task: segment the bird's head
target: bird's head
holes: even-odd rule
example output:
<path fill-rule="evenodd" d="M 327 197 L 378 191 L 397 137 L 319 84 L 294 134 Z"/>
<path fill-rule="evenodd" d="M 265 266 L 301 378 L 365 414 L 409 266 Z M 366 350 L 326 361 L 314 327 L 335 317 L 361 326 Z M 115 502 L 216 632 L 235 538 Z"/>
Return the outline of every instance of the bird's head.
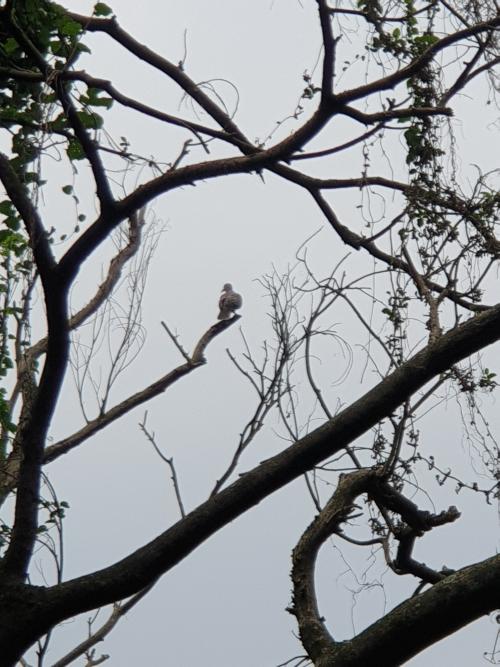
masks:
<path fill-rule="evenodd" d="M 222 289 L 222 291 L 226 292 L 228 291 L 232 291 L 232 284 L 228 283 L 225 283 Z"/>

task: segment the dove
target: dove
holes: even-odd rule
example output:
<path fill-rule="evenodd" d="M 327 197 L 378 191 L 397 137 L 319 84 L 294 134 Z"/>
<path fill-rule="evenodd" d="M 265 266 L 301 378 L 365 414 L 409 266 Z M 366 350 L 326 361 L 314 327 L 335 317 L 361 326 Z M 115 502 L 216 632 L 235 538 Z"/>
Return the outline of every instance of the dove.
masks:
<path fill-rule="evenodd" d="M 229 319 L 231 315 L 234 315 L 234 311 L 242 307 L 242 299 L 241 295 L 233 291 L 232 285 L 229 283 L 225 283 L 219 301 L 219 311 L 218 320 Z"/>

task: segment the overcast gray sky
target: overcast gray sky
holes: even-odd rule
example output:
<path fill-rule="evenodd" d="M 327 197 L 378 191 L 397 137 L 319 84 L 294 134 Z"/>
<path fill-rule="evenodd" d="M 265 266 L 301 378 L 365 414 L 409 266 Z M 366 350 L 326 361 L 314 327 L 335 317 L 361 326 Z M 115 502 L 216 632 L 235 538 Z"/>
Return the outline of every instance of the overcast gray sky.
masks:
<path fill-rule="evenodd" d="M 147 336 L 141 355 L 115 388 L 112 403 L 152 382 L 182 360 L 159 324 L 165 319 L 189 350 L 216 318 L 218 296 L 223 283 L 231 281 L 244 298 L 241 327 L 255 351 L 270 332 L 264 288 L 255 280 L 274 267 L 284 272 L 305 239 L 321 228 L 310 247 L 311 264 L 322 274 L 346 253 L 307 194 L 271 176 L 233 176 L 187 187 L 158 199 L 147 212 L 164 227 L 149 272 L 144 308 L 144 324 Z M 111 655 L 108 665 L 136 665 L 273 667 L 302 652 L 293 618 L 284 610 L 290 602 L 290 552 L 315 513 L 303 481 L 296 481 L 215 535 L 166 576 L 96 650 Z M 238 0 L 166 2 L 115 0 L 110 3 L 124 29 L 175 63 L 184 58 L 185 70 L 198 82 L 218 79 L 217 90 L 229 108 L 238 103 L 235 120 L 249 138 L 265 140 L 276 124 L 294 112 L 304 86 L 303 71 L 313 72 L 321 49 L 314 1 L 279 0 L 249 3 Z M 65 576 L 69 578 L 108 565 L 148 541 L 177 519 L 178 511 L 166 466 L 156 456 L 137 427 L 145 410 L 138 409 L 47 469 L 60 497 L 71 504 L 66 523 Z M 187 510 L 204 500 L 230 460 L 242 429 L 254 409 L 253 395 L 224 352 L 227 346 L 237 355 L 244 349 L 237 325 L 216 339 L 207 350 L 208 364 L 148 404 L 148 422 L 165 454 L 174 458 Z M 317 576 L 320 608 L 336 638 L 350 637 L 413 590 L 414 582 L 398 580 L 379 562 L 361 560 L 356 551 L 332 541 L 322 549 Z M 498 546 L 498 508 L 486 506 L 483 499 L 430 484 L 437 512 L 454 503 L 464 512 L 463 521 L 424 539 L 428 565 L 458 567 L 493 554 Z M 178 89 L 99 35 L 87 37 L 94 54 L 79 63 L 95 76 L 111 79 L 117 88 L 167 112 L 195 117 Z M 480 162 L 485 170 L 499 166 L 492 142 L 499 139 L 494 108 L 483 106 L 488 93 L 478 83 L 460 103 L 460 121 L 455 124 L 464 184 Z M 178 154 L 186 135 L 115 107 L 111 112 L 113 137 L 126 136 L 133 151 L 167 164 Z M 467 666 L 480 664 L 482 652 L 490 650 L 497 630 L 494 621 L 485 618 L 408 662 L 412 667 Z M 357 397 L 373 383 L 376 376 L 362 373 L 367 356 L 355 345 L 364 339 L 340 313 L 330 315 L 338 333 L 353 343 L 354 363 L 347 382 L 332 388 L 328 380 L 347 364 L 340 348 L 331 347 L 321 373 L 333 405 Z M 455 402 L 451 400 L 420 423 L 429 453 L 438 445 L 455 450 L 454 461 L 459 471 L 467 471 L 471 456 Z M 46 166 L 55 183 L 40 205 L 43 218 L 73 226 L 71 199 L 55 202 L 66 177 L 58 164 Z M 242 459 L 239 471 L 245 471 L 284 446 L 274 417 Z M 70 376 L 51 435 L 56 441 L 83 424 Z M 85 619 L 65 624 L 53 635 L 48 665 L 85 636 Z M 349 157 L 310 166 L 311 174 L 358 176 L 364 162 L 361 147 Z M 90 294 L 112 244 L 81 272 L 72 296 L 75 307 Z M 82 167 L 74 185 L 84 211 L 92 218 L 93 202 L 88 169 Z M 357 191 L 336 199 L 339 212 L 348 217 L 368 205 Z M 374 148 L 373 174 L 403 167 Z M 324 146 L 353 129 L 339 124 L 313 144 Z M 342 81 L 346 88 L 364 79 L 363 65 L 352 65 Z M 346 31 L 340 44 L 346 61 L 352 58 L 357 36 Z M 500 426 L 492 397 L 483 398 L 493 429 Z M 80 13 L 90 13 L 93 2 L 75 1 L 62 4 Z M 146 169 L 127 175 L 126 188 L 151 176 Z M 370 202 L 372 214 L 382 218 L 392 202 L 383 205 L 376 198 Z M 277 131 L 276 138 L 291 132 L 298 124 L 290 120 Z M 347 266 L 355 273 L 363 270 L 358 258 L 350 256 Z M 427 509 L 434 509 L 422 493 L 416 497 Z M 314 107 L 305 103 L 301 122 Z"/>

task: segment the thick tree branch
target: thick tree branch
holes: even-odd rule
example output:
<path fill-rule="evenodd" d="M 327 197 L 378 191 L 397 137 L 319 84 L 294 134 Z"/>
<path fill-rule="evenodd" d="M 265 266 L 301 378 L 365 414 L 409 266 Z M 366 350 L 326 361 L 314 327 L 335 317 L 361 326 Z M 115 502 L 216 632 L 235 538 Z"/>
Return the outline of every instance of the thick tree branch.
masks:
<path fill-rule="evenodd" d="M 55 269 L 56 263 L 49 244 L 46 231 L 38 212 L 32 204 L 25 186 L 21 183 L 12 167 L 6 154 L 0 153 L 0 179 L 8 195 L 22 219 L 29 237 L 30 244 L 41 279 L 50 280 L 50 275 Z"/>
<path fill-rule="evenodd" d="M 80 237 L 68 250 L 59 263 L 61 276 L 69 282 L 75 275 L 80 265 L 89 255 L 110 233 L 119 223 L 139 209 L 144 207 L 155 198 L 172 190 L 187 185 L 192 185 L 201 180 L 211 179 L 232 174 L 249 173 L 267 168 L 288 157 L 308 142 L 327 123 L 329 116 L 319 109 L 308 121 L 292 135 L 267 150 L 254 150 L 254 154 L 235 157 L 218 159 L 185 166 L 165 173 L 147 182 L 116 204 L 112 211 L 100 216 Z"/>
<path fill-rule="evenodd" d="M 349 474 L 340 479 L 336 490 L 332 497 L 306 530 L 293 551 L 292 559 L 293 605 L 287 610 L 296 616 L 299 627 L 301 642 L 316 666 L 323 656 L 331 654 L 335 650 L 336 643 L 328 631 L 318 610 L 314 582 L 314 575 L 316 559 L 320 548 L 327 538 L 341 529 L 341 524 L 345 522 L 352 511 L 356 497 L 366 492 L 377 475 L 377 471 L 370 469 L 364 469 Z"/>
<path fill-rule="evenodd" d="M 380 122 L 385 123 L 391 120 L 400 120 L 416 118 L 426 118 L 434 116 L 447 116 L 449 117 L 453 115 L 453 110 L 448 107 L 423 107 L 393 108 L 377 112 L 367 113 L 346 105 L 342 108 L 342 113 L 362 124 L 369 125 Z"/>
<path fill-rule="evenodd" d="M 325 101 L 329 99 L 333 92 L 333 79 L 335 72 L 335 49 L 336 41 L 333 36 L 332 27 L 332 23 L 329 11 L 327 0 L 317 0 L 324 52 L 323 57 L 323 65 L 321 91 L 322 97 Z"/>
<path fill-rule="evenodd" d="M 230 486 L 201 505 L 157 538 L 116 564 L 92 574 L 75 579 L 47 591 L 57 620 L 134 594 L 172 567 L 217 530 L 324 459 L 338 452 L 372 427 L 424 385 L 449 367 L 500 338 L 500 305 L 486 313 L 473 317 L 415 355 L 363 396 L 330 420 L 304 437 L 298 442 L 244 475 Z"/>
<path fill-rule="evenodd" d="M 448 635 L 472 621 L 496 608 L 500 593 L 498 578 L 500 571 L 500 557 L 496 556 L 480 563 L 465 568 L 455 573 L 449 571 L 435 579 L 436 585 L 426 592 L 404 602 L 352 639 L 345 641 L 335 641 L 326 628 L 317 606 L 314 584 L 314 566 L 319 548 L 332 533 L 341 531 L 341 524 L 345 522 L 353 508 L 356 497 L 364 493 L 374 494 L 382 504 L 388 499 L 392 510 L 404 513 L 405 519 L 414 520 L 425 530 L 455 520 L 458 514 L 451 509 L 438 515 L 419 512 L 411 502 L 396 493 L 398 500 L 394 501 L 381 478 L 381 468 L 354 472 L 341 478 L 337 488 L 329 502 L 304 533 L 293 552 L 292 580 L 294 585 L 293 606 L 288 610 L 297 617 L 301 640 L 311 659 L 317 667 L 356 667 L 367 664 L 383 664 L 389 667 L 396 667 L 442 637 Z M 428 567 L 419 566 L 418 574 L 434 574 Z"/>
<path fill-rule="evenodd" d="M 500 595 L 500 556 L 496 555 L 481 562 L 465 567 L 450 575 L 425 592 L 402 603 L 351 640 L 337 645 L 334 651 L 316 663 L 317 667 L 357 667 L 364 664 L 376 664 L 378 660 L 387 667 L 397 667 L 436 642 L 497 608 Z"/>
<path fill-rule="evenodd" d="M 19 213 L 26 227 L 38 272 L 40 276 L 44 293 L 48 332 L 47 353 L 38 389 L 35 395 L 30 397 L 31 406 L 30 413 L 20 425 L 16 435 L 22 451 L 22 458 L 17 460 L 20 466 L 17 487 L 15 518 L 10 544 L 2 563 L 2 571 L 21 580 L 25 578 L 36 538 L 38 523 L 38 507 L 43 451 L 47 432 L 56 403 L 66 367 L 69 344 L 67 325 L 67 290 L 59 282 L 55 263 L 43 224 L 28 195 L 5 155 L 0 154 L 0 178 L 10 199 Z"/>
<path fill-rule="evenodd" d="M 91 138 L 87 130 L 81 120 L 64 82 L 55 74 L 53 87 L 61 103 L 67 118 L 80 144 L 91 167 L 96 187 L 96 192 L 100 205 L 101 213 L 106 216 L 114 207 L 115 202 L 105 168 L 95 142 Z"/>

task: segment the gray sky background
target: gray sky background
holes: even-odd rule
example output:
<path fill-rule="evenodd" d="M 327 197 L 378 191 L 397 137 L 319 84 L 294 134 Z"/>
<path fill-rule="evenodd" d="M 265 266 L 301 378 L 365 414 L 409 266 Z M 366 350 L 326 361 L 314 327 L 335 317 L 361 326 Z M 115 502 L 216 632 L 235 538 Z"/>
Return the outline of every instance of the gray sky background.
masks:
<path fill-rule="evenodd" d="M 321 228 L 309 247 L 311 263 L 321 275 L 346 254 L 307 194 L 267 174 L 264 182 L 254 175 L 231 177 L 187 187 L 160 198 L 148 211 L 149 220 L 159 219 L 165 226 L 150 268 L 144 307 L 145 345 L 139 358 L 116 385 L 111 404 L 147 385 L 182 361 L 159 324 L 162 319 L 178 332 L 182 344 L 189 350 L 216 318 L 218 296 L 223 283 L 231 281 L 244 297 L 241 326 L 254 351 L 270 333 L 265 295 L 256 279 L 273 268 L 284 271 L 305 239 Z M 112 655 L 106 664 L 235 667 L 273 667 L 303 652 L 295 637 L 296 621 L 284 610 L 290 602 L 290 553 L 315 511 L 301 479 L 273 496 L 218 533 L 163 578 L 153 591 L 127 616 L 97 650 Z M 123 28 L 173 62 L 181 61 L 187 43 L 186 72 L 198 82 L 223 78 L 236 86 L 240 98 L 236 121 L 249 138 L 265 140 L 278 121 L 293 113 L 304 87 L 303 71 L 312 72 L 319 55 L 320 39 L 314 2 L 283 0 L 250 3 L 239 0 L 164 2 L 115 0 L 111 4 Z M 158 459 L 137 426 L 145 411 L 141 407 L 47 469 L 60 497 L 71 504 L 65 526 L 65 576 L 69 578 L 108 565 L 151 539 L 177 519 L 178 511 L 166 466 Z M 184 502 L 188 511 L 204 500 L 231 458 L 242 429 L 255 407 L 253 393 L 226 356 L 225 347 L 241 354 L 242 342 L 237 325 L 215 340 L 207 350 L 208 364 L 147 405 L 149 424 L 165 454 L 174 457 Z M 414 590 L 414 582 L 395 578 L 382 563 L 333 540 L 322 549 L 317 574 L 320 607 L 335 638 L 350 637 Z M 454 503 L 465 513 L 462 521 L 425 538 L 416 554 L 432 566 L 459 567 L 492 554 L 498 547 L 498 511 L 473 494 L 454 495 L 453 485 L 440 487 L 429 481 L 435 508 L 422 492 L 414 498 L 425 508 L 439 511 Z M 88 36 L 94 54 L 79 63 L 93 75 L 111 79 L 119 90 L 170 113 L 194 118 L 178 89 L 102 37 Z M 464 185 L 474 174 L 474 162 L 488 170 L 499 166 L 491 142 L 499 140 L 494 105 L 486 107 L 487 89 L 477 83 L 460 101 L 455 127 Z M 376 381 L 372 372 L 362 375 L 366 356 L 359 347 L 365 338 L 341 309 L 329 316 L 337 332 L 352 343 L 354 358 L 350 376 L 342 386 L 331 386 L 347 363 L 339 347 L 323 348 L 323 365 L 317 369 L 332 405 L 358 397 Z M 113 137 L 127 136 L 133 151 L 165 163 L 176 159 L 186 135 L 116 107 L 109 114 Z M 410 667 L 466 666 L 481 664 L 481 654 L 493 646 L 497 625 L 486 618 L 414 658 Z M 471 452 L 452 397 L 420 422 L 427 453 L 451 452 L 455 469 L 470 477 Z M 39 206 L 45 220 L 66 232 L 75 225 L 72 199 L 60 194 L 60 187 L 73 179 L 55 160 L 46 166 L 51 181 Z M 273 415 L 267 426 L 242 458 L 241 473 L 285 446 Z M 56 441 L 83 425 L 70 376 L 51 433 Z M 369 203 L 356 191 L 336 196 L 335 204 L 347 223 L 371 207 L 372 215 L 383 218 L 394 204 L 373 198 Z M 112 248 L 110 244 L 82 270 L 72 296 L 75 308 L 91 294 Z M 307 172 L 333 176 L 358 176 L 364 162 L 360 146 L 350 156 L 304 167 Z M 86 635 L 85 616 L 56 630 L 47 664 L 52 663 Z M 400 158 L 374 148 L 371 172 L 405 177 Z M 83 166 L 73 182 L 83 210 L 92 220 L 93 202 L 88 168 Z M 349 139 L 359 128 L 339 123 L 311 144 L 311 149 L 332 145 L 340 136 Z M 347 88 L 363 81 L 365 64 L 350 66 L 341 83 Z M 357 35 L 346 30 L 341 43 L 341 60 L 352 60 Z M 229 108 L 236 102 L 235 90 L 222 80 L 216 86 Z M 482 398 L 493 430 L 499 426 L 494 397 Z M 361 274 L 370 263 L 352 254 L 346 264 L 354 274 Z M 125 178 L 127 189 L 152 175 L 139 169 Z M 77 12 L 90 13 L 93 3 L 76 1 L 63 3 Z M 294 120 L 283 125 L 272 140 L 284 136 L 298 125 Z M 304 120 L 316 101 L 305 105 Z M 116 173 L 117 193 L 123 177 Z"/>

